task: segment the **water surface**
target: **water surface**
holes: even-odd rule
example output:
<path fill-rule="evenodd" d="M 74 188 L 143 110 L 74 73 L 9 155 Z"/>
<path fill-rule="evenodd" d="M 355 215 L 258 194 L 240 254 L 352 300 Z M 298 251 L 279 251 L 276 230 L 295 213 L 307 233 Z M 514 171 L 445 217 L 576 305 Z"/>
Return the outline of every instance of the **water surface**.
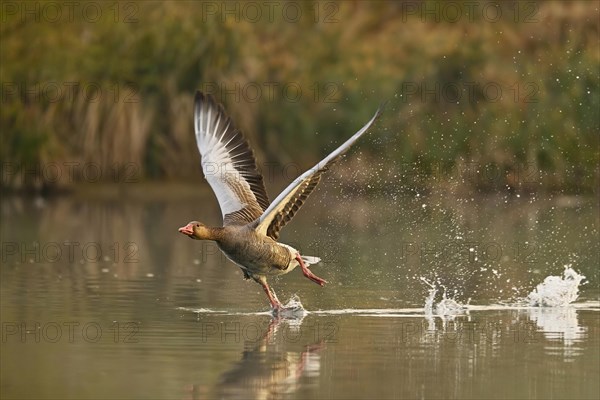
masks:
<path fill-rule="evenodd" d="M 35 198 L 4 196 L 1 204 L 2 222 L 1 313 L 2 321 L 1 398 L 186 398 L 599 398 L 600 352 L 598 273 L 598 222 L 594 199 L 528 199 L 493 197 L 462 200 L 406 195 L 394 200 L 379 194 L 340 195 L 326 186 L 284 231 L 281 238 L 309 255 L 321 256 L 324 262 L 311 268 L 330 283 L 322 289 L 296 271 L 271 283 L 283 301 L 297 295 L 308 313 L 299 319 L 272 319 L 266 298 L 258 285 L 243 280 L 241 271 L 220 255 L 214 245 L 187 239 L 176 230 L 193 218 L 218 225 L 220 212 L 210 192 L 197 191 L 185 196 L 100 195 Z M 549 275 L 561 275 L 566 264 L 586 277 L 573 304 L 563 307 L 531 307 L 522 300 Z M 422 278 L 437 287 L 434 305 L 447 297 L 466 307 L 457 315 L 428 314 L 425 304 L 430 288 Z"/>

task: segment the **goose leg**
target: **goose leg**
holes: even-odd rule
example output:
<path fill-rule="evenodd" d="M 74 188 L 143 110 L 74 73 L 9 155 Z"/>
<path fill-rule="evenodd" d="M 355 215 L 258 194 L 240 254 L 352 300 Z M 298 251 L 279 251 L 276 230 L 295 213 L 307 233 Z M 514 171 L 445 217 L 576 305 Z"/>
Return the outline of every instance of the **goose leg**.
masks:
<path fill-rule="evenodd" d="M 305 277 L 318 284 L 321 286 L 325 286 L 323 285 L 328 282 L 327 281 L 314 275 L 304 263 L 299 253 L 298 253 L 295 258 L 299 263 L 303 273 Z"/>
<path fill-rule="evenodd" d="M 268 284 L 265 277 L 261 277 L 257 279 L 254 280 L 260 284 L 267 295 L 269 299 L 272 308 L 277 311 L 281 309 L 283 307 L 282 306 L 275 293 L 271 287 Z"/>

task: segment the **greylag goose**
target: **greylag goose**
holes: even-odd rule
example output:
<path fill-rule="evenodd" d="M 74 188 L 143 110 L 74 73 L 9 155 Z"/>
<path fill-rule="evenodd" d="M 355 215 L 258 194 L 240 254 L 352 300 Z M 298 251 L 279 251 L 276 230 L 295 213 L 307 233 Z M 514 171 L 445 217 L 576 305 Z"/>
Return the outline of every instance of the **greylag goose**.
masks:
<path fill-rule="evenodd" d="M 382 108 L 356 133 L 319 163 L 298 177 L 270 204 L 262 177 L 258 169 L 251 149 L 241 132 L 236 128 L 221 104 L 217 104 L 213 96 L 197 92 L 195 97 L 194 120 L 196 139 L 204 175 L 216 195 L 223 217 L 223 227 L 210 227 L 194 220 L 178 230 L 192 239 L 215 241 L 223 253 L 242 269 L 245 279 L 252 279 L 261 285 L 268 297 L 272 308 L 276 314 L 282 307 L 273 289 L 267 284 L 267 277 L 287 274 L 299 266 L 307 278 L 322 286 L 327 282 L 314 274 L 308 267 L 320 261 L 318 257 L 303 256 L 291 246 L 278 242 L 280 230 L 290 221 L 317 185 L 323 173 L 348 150 L 355 141 L 366 132 L 380 114 Z"/>

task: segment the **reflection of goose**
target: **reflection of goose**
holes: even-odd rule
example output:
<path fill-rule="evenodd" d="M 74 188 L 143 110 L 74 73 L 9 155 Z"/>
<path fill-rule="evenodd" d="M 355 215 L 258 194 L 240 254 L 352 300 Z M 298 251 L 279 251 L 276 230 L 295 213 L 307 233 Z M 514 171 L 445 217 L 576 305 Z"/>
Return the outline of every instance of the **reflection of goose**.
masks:
<path fill-rule="evenodd" d="M 310 345 L 306 345 L 302 351 L 281 350 L 288 345 L 285 340 L 278 342 L 274 338 L 282 319 L 272 319 L 267 331 L 252 350 L 244 351 L 240 360 L 230 369 L 222 374 L 214 393 L 210 394 L 197 389 L 196 385 L 192 387 L 193 399 L 196 394 L 208 397 L 242 399 L 259 399 L 278 398 L 282 395 L 296 392 L 299 388 L 301 377 L 318 377 L 320 368 L 320 357 L 318 352 L 325 346 L 322 341 Z"/>
<path fill-rule="evenodd" d="M 295 179 L 270 205 L 261 174 L 257 169 L 252 151 L 240 131 L 236 129 L 221 105 L 217 105 L 213 97 L 197 92 L 195 100 L 195 126 L 196 138 L 204 174 L 216 195 L 223 215 L 223 227 L 208 227 L 194 220 L 178 230 L 194 239 L 216 241 L 221 250 L 242 269 L 245 279 L 252 278 L 263 287 L 274 310 L 280 310 L 281 304 L 267 282 L 267 276 L 286 274 L 299 265 L 304 275 L 314 282 L 322 286 L 326 281 L 316 276 L 308 269 L 308 265 L 320 262 L 318 257 L 301 256 L 298 250 L 277 241 L 280 231 L 293 217 L 319 182 L 322 174 L 349 149 L 354 142 L 367 131 L 379 114 L 380 109 L 371 120 L 349 139 L 314 167 Z"/>

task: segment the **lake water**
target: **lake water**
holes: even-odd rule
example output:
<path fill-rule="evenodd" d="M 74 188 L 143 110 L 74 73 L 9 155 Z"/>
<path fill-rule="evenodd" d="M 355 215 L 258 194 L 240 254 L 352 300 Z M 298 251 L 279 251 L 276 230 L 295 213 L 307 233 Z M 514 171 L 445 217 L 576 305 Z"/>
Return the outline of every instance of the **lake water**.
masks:
<path fill-rule="evenodd" d="M 297 318 L 275 319 L 270 316 L 267 299 L 258 284 L 243 280 L 241 271 L 221 256 L 214 245 L 188 239 L 176 230 L 194 218 L 213 225 L 221 223 L 218 207 L 211 192 L 192 189 L 108 191 L 42 198 L 3 196 L 1 206 L 2 225 L 1 308 L 2 329 L 1 398 L 121 399 L 140 398 L 198 399 L 211 398 L 578 398 L 599 398 L 600 314 L 597 199 L 551 196 L 541 199 L 515 195 L 484 197 L 425 196 L 412 193 L 393 195 L 333 189 L 334 183 L 319 190 L 282 234 L 282 240 L 324 261 L 311 269 L 330 283 L 321 289 L 297 271 L 270 282 L 283 302 L 296 297 L 307 312 Z M 573 302 L 553 307 L 533 307 L 526 297 L 550 275 L 548 294 L 557 293 L 563 283 L 579 297 Z M 563 279 L 566 264 L 582 279 L 581 284 Z"/>

